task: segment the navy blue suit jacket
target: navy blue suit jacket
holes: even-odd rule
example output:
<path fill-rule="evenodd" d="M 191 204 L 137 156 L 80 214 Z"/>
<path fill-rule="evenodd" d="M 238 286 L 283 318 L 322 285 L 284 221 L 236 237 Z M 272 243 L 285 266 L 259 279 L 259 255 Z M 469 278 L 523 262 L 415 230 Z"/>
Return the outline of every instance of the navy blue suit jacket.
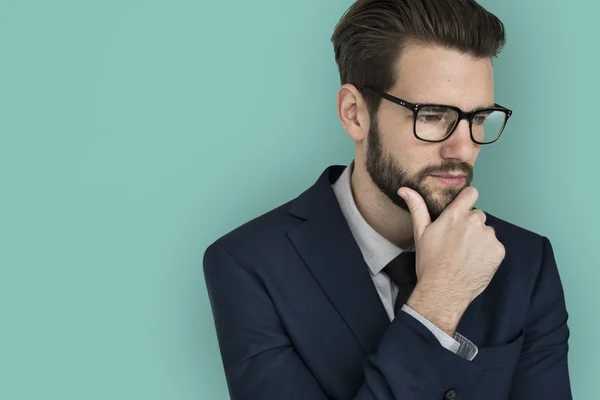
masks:
<path fill-rule="evenodd" d="M 339 177 L 344 167 L 332 166 L 325 171 L 314 185 L 296 199 L 245 224 L 213 243 L 204 254 L 204 271 L 230 395 L 235 400 L 399 399 L 403 400 L 452 398 L 468 400 L 555 400 L 572 399 L 567 362 L 569 332 L 563 291 L 550 242 L 545 238 L 489 215 L 486 224 L 494 227 L 498 238 L 506 248 L 506 256 L 486 290 L 472 302 L 464 314 L 457 330 L 477 345 L 480 351 L 473 361 L 466 360 L 443 348 L 429 330 L 403 311 L 390 323 L 374 286 L 367 266 L 345 220 L 331 186 Z"/>

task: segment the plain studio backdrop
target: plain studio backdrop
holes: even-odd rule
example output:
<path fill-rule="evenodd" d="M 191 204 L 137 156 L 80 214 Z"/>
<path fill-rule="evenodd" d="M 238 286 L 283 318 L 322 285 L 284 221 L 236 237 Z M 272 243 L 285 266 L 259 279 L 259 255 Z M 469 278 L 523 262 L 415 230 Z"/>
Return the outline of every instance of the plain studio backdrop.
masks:
<path fill-rule="evenodd" d="M 329 37 L 351 0 L 255 1 L 128 0 L 84 1 L 0 0 L 0 398 L 4 400 L 228 399 L 227 390 L 202 271 L 202 254 L 211 241 L 242 223 L 294 197 L 310 185 L 328 164 L 348 164 L 355 149 L 336 118 L 335 95 L 339 81 Z M 483 4 L 507 25 L 508 44 L 496 63 L 496 101 L 515 111 L 501 140 L 480 153 L 474 184 L 482 193 L 477 207 L 551 238 L 566 292 L 571 332 L 570 370 L 575 399 L 597 399 L 600 388 L 600 328 L 598 178 L 599 127 L 598 26 L 599 3 L 591 0 L 484 0 Z"/>

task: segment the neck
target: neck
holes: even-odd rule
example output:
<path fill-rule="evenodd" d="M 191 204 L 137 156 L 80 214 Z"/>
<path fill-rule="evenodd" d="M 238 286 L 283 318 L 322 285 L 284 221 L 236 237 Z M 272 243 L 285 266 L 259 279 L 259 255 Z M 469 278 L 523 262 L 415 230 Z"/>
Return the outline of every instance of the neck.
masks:
<path fill-rule="evenodd" d="M 404 249 L 411 247 L 414 243 L 414 237 L 412 219 L 409 213 L 396 205 L 385 195 L 379 190 L 368 174 L 364 160 L 357 157 L 354 163 L 354 168 L 352 173 L 351 184 L 353 197 L 358 209 L 363 217 L 370 226 L 381 235 L 394 244 Z"/>

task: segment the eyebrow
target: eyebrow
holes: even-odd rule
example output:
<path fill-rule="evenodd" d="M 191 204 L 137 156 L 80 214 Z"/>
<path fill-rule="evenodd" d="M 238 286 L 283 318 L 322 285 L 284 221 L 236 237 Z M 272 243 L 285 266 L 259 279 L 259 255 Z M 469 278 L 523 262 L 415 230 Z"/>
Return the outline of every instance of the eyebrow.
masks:
<path fill-rule="evenodd" d="M 475 111 L 488 109 L 497 108 L 496 103 L 493 103 L 490 105 L 479 106 L 467 111 L 466 110 L 463 112 L 473 112 Z M 458 108 L 460 108 L 459 106 Z"/>
<path fill-rule="evenodd" d="M 426 108 L 428 111 L 437 112 L 443 112 L 447 110 L 448 109 L 444 106 L 430 106 Z M 426 103 L 423 105 L 427 105 Z"/>
<path fill-rule="evenodd" d="M 432 109 L 436 111 L 441 111 L 441 106 L 450 106 L 460 108 L 461 110 L 463 109 L 455 105 L 447 104 L 442 104 L 434 102 L 413 102 L 413 104 L 425 105 L 432 104 L 437 106 L 439 106 Z M 494 108 L 498 108 L 497 107 L 496 103 L 491 103 L 490 105 L 486 105 L 475 107 L 474 109 L 470 110 L 464 110 L 464 112 L 472 112 L 478 110 Z"/>

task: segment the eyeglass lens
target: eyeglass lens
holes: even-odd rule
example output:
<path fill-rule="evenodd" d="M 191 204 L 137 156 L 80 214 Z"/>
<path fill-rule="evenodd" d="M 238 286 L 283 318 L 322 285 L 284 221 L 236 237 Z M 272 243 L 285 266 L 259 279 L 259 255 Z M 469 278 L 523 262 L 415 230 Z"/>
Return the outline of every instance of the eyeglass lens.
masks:
<path fill-rule="evenodd" d="M 415 130 L 418 137 L 425 140 L 438 141 L 443 139 L 449 135 L 454 129 L 458 122 L 458 112 L 452 108 L 432 106 L 428 106 L 419 109 L 416 118 Z M 471 126 L 473 138 L 476 142 L 484 144 L 492 142 L 498 138 L 505 124 L 507 116 L 504 111 L 492 110 L 482 110 L 474 115 Z"/>

